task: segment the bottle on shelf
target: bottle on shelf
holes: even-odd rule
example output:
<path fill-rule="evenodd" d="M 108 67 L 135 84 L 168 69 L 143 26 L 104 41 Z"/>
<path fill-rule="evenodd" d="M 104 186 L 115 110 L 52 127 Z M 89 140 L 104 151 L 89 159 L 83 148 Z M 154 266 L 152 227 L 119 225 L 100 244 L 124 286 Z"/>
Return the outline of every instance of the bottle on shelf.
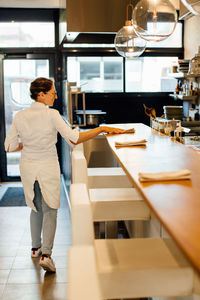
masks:
<path fill-rule="evenodd" d="M 189 90 L 189 96 L 192 96 L 193 94 L 193 82 L 191 80 Z"/>
<path fill-rule="evenodd" d="M 184 80 L 183 83 L 183 95 L 188 96 L 189 96 L 189 84 L 187 80 Z"/>
<path fill-rule="evenodd" d="M 177 82 L 177 85 L 175 90 L 175 94 L 179 94 L 180 93 L 180 89 L 179 82 Z"/>
<path fill-rule="evenodd" d="M 199 110 L 197 108 L 196 114 L 195 112 L 194 119 L 195 121 L 199 121 L 200 119 Z"/>
<path fill-rule="evenodd" d="M 183 131 L 184 131 L 182 127 L 181 126 L 181 121 L 177 123 L 176 128 L 174 132 L 174 136 L 175 140 L 182 143 L 184 142 L 183 135 Z"/>

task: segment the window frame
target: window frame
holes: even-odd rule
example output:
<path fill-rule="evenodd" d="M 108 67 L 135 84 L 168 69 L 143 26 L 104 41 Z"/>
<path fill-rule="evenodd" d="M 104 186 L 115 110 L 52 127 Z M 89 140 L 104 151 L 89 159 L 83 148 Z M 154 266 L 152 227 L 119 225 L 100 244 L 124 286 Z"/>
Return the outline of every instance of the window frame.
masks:
<path fill-rule="evenodd" d="M 67 80 L 67 57 L 80 56 L 90 56 L 92 57 L 97 56 L 101 56 L 101 57 L 105 56 L 109 57 L 110 56 L 119 56 L 119 55 L 115 49 L 116 48 L 83 48 L 73 47 L 72 43 L 72 47 L 66 48 L 64 48 L 62 44 L 60 48 L 62 55 L 62 63 L 63 75 L 63 79 Z M 147 47 L 140 57 L 173 57 L 177 56 L 179 60 L 180 59 L 184 59 L 184 21 L 182 20 L 177 21 L 182 24 L 182 47 L 171 48 L 155 48 Z M 126 88 L 125 67 L 125 58 L 123 58 L 123 65 L 122 69 L 123 69 L 122 73 L 123 79 L 123 89 L 122 93 L 132 93 L 130 92 L 126 92 Z M 94 39 L 95 39 L 94 43 L 98 43 L 98 39 L 97 35 L 94 35 Z M 80 39 L 80 44 L 85 42 L 84 38 L 82 42 Z M 100 35 L 99 41 L 99 43 L 101 38 L 102 40 L 102 35 Z M 147 92 L 142 92 L 139 94 L 144 93 L 149 93 Z M 108 37 L 109 43 L 110 41 L 110 37 Z M 165 93 L 166 95 L 166 92 L 162 92 Z"/>
<path fill-rule="evenodd" d="M 67 58 L 70 57 L 78 56 L 85 57 L 83 56 L 92 57 L 108 57 L 119 56 L 119 55 L 115 50 L 111 49 L 99 49 L 95 49 L 91 49 L 91 51 L 88 51 L 88 49 L 80 49 L 74 48 L 68 49 L 66 50 L 66 47 L 64 52 L 62 49 L 62 57 L 63 75 L 65 80 L 67 80 Z M 179 60 L 184 58 L 184 51 L 183 47 L 181 48 L 147 48 L 141 57 L 173 57 L 177 56 Z M 122 87 L 123 85 L 122 93 L 132 93 L 130 92 L 126 92 L 126 85 L 125 62 L 125 58 L 123 58 L 122 67 L 122 78 L 123 82 Z M 143 93 L 143 92 L 136 92 L 139 93 Z M 144 93 L 148 93 L 149 92 L 145 92 Z"/>

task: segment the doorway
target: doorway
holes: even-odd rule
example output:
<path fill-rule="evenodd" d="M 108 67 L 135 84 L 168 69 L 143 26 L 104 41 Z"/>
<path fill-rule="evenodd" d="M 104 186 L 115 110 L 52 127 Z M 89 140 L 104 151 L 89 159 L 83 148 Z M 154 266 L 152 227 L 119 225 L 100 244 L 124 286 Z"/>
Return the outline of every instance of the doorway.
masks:
<path fill-rule="evenodd" d="M 53 72 L 54 68 L 53 63 L 53 55 L 43 55 L 35 54 L 33 55 L 27 55 L 19 57 L 19 55 L 16 56 L 12 55 L 12 57 L 6 56 L 2 57 L 1 68 L 0 73 L 1 71 L 2 84 L 3 90 L 0 95 L 1 107 L 2 111 L 1 113 L 2 117 L 0 121 L 1 129 L 2 127 L 1 133 L 2 137 L 1 142 L 3 144 L 5 137 L 9 130 L 13 119 L 16 113 L 24 109 L 28 108 L 33 101 L 30 97 L 29 89 L 31 81 L 38 77 L 53 77 Z M 3 145 L 1 145 L 1 181 L 15 181 L 20 179 L 19 165 L 19 161 L 21 156 L 21 152 L 14 152 L 6 153 L 4 150 Z"/>

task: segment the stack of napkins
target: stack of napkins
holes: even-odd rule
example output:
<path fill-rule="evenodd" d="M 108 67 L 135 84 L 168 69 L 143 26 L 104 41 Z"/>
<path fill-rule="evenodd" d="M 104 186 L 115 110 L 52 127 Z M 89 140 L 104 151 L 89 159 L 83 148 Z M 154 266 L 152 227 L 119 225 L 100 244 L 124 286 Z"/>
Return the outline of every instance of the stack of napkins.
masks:
<path fill-rule="evenodd" d="M 180 170 L 168 172 L 152 173 L 139 173 L 138 175 L 141 182 L 157 181 L 172 180 L 180 180 L 191 179 L 191 174 L 190 170 L 186 169 L 182 169 L 184 170 Z"/>
<path fill-rule="evenodd" d="M 117 142 L 116 140 L 115 145 L 117 147 L 125 147 L 138 146 L 142 146 L 146 145 L 146 142 L 148 142 L 144 139 L 140 140 L 135 140 L 131 141 Z"/>

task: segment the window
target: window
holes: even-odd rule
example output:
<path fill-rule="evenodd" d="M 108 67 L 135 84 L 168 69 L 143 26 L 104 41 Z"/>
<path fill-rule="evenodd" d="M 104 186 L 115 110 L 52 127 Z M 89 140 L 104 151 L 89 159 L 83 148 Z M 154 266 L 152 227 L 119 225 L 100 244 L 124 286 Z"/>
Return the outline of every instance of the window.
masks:
<path fill-rule="evenodd" d="M 82 87 L 82 90 L 88 92 L 122 92 L 123 88 L 123 78 L 122 74 L 123 70 L 123 58 L 119 57 L 68 57 L 67 62 L 67 75 L 68 81 L 73 82 L 77 82 L 77 85 Z"/>
<path fill-rule="evenodd" d="M 181 48 L 182 46 L 182 23 L 180 22 L 179 21 L 176 25 L 175 29 L 172 35 L 168 37 L 168 38 L 162 41 L 158 42 L 147 42 L 147 49 L 148 47 L 155 48 Z"/>
<path fill-rule="evenodd" d="M 55 35 L 54 31 L 55 31 L 53 22 L 0 22 L 0 37 L 1 35 L 0 44 L 0 48 L 11 47 L 55 47 Z"/>
<path fill-rule="evenodd" d="M 30 84 L 33 79 L 40 76 L 48 77 L 49 71 L 49 64 L 48 60 L 43 59 L 39 60 L 29 59 L 31 60 L 21 59 L 5 59 L 4 62 L 4 83 L 5 97 L 6 101 L 11 100 L 10 104 L 19 108 L 23 107 L 28 106 L 32 103 L 32 99 L 30 97 Z"/>
<path fill-rule="evenodd" d="M 177 83 L 177 80 L 173 78 L 170 78 L 169 74 L 171 71 L 171 67 L 175 62 L 177 65 L 178 57 L 141 57 L 133 60 L 126 60 L 125 66 L 126 72 L 125 70 L 126 86 L 126 92 L 169 92 L 174 91 Z"/>

